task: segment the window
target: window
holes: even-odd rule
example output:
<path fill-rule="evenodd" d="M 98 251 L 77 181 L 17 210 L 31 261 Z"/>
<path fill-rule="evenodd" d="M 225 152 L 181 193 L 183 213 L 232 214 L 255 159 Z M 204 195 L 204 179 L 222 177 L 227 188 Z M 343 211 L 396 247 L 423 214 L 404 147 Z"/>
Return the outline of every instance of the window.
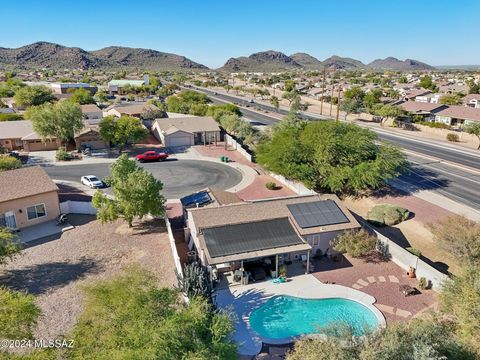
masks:
<path fill-rule="evenodd" d="M 314 246 L 318 246 L 320 243 L 320 235 L 316 234 L 318 235 L 313 235 L 312 238 L 312 245 Z"/>
<path fill-rule="evenodd" d="M 27 207 L 27 214 L 28 220 L 32 220 L 38 218 L 46 216 L 46 212 L 45 205 L 43 204 L 40 204 L 29 207 Z"/>

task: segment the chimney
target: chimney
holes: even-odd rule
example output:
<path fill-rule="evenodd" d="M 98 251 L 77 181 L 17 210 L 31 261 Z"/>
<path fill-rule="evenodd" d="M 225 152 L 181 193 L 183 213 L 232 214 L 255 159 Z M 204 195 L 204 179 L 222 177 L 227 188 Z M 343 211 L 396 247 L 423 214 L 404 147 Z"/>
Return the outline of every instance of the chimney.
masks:
<path fill-rule="evenodd" d="M 149 79 L 149 75 L 147 74 L 145 74 L 144 77 L 144 84 L 146 85 L 150 85 Z"/>

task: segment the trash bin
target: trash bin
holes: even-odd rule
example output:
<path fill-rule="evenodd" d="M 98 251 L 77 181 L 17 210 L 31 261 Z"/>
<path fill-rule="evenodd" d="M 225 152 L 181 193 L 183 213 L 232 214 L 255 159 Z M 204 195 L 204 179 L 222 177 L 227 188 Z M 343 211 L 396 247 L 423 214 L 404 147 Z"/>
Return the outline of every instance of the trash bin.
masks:
<path fill-rule="evenodd" d="M 225 156 L 221 156 L 220 158 L 221 162 L 225 162 Z"/>
<path fill-rule="evenodd" d="M 224 160 L 227 164 L 229 162 L 229 158 L 225 156 L 225 160 Z"/>

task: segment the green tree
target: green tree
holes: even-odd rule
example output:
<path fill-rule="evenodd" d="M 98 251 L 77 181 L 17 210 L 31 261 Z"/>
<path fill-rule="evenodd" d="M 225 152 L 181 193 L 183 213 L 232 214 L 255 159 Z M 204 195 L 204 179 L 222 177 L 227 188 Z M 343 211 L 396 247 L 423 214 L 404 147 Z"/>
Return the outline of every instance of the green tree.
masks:
<path fill-rule="evenodd" d="M 108 94 L 104 89 L 103 91 L 102 89 L 97 91 L 94 97 L 98 102 L 107 102 L 108 100 Z"/>
<path fill-rule="evenodd" d="M 421 77 L 420 78 L 419 86 L 425 89 L 428 89 L 434 92 L 438 90 L 438 88 L 434 82 L 433 83 L 432 77 L 428 75 L 425 75 Z"/>
<path fill-rule="evenodd" d="M 165 200 L 161 193 L 163 185 L 159 180 L 155 179 L 151 173 L 140 167 L 133 160 L 129 160 L 127 155 L 123 154 L 119 158 L 111 167 L 112 176 L 106 180 L 111 185 L 113 193 L 113 198 L 109 197 L 100 191 L 96 192 L 92 199 L 92 204 L 97 210 L 97 217 L 102 223 L 115 221 L 119 218 L 125 219 L 131 228 L 135 218 L 143 218 L 144 215 L 160 216 L 164 214 L 164 206 Z"/>
<path fill-rule="evenodd" d="M 4 171 L 17 169 L 21 167 L 22 165 L 21 161 L 18 159 L 14 157 L 10 156 L 1 156 L 0 154 L 0 172 Z"/>
<path fill-rule="evenodd" d="M 232 319 L 226 312 L 214 311 L 207 301 L 200 299 L 195 299 L 187 306 L 180 301 L 177 291 L 171 288 L 158 288 L 158 280 L 148 273 L 138 268 L 130 268 L 124 274 L 112 280 L 100 282 L 86 289 L 85 310 L 73 332 L 74 348 L 67 354 L 67 358 L 78 359 L 151 359 L 174 360 L 180 359 L 217 360 L 230 360 L 237 359 L 236 346 L 230 337 L 234 330 Z"/>
<path fill-rule="evenodd" d="M 142 125 L 141 120 L 135 117 L 127 116 L 121 116 L 119 119 L 114 116 L 108 116 L 103 118 L 99 125 L 100 129 L 100 135 L 104 140 L 119 147 L 121 151 L 127 144 L 137 142 L 144 139 L 148 136 L 148 130 Z"/>
<path fill-rule="evenodd" d="M 440 102 L 441 104 L 452 105 L 460 105 L 462 102 L 462 100 L 460 96 L 456 94 L 452 94 L 450 95 L 444 95 L 440 98 Z"/>
<path fill-rule="evenodd" d="M 365 94 L 364 98 L 363 99 L 363 103 L 364 107 L 368 110 L 373 108 L 373 106 L 381 102 L 380 100 L 383 95 L 383 94 L 382 90 L 378 89 L 372 89 L 372 90 Z"/>
<path fill-rule="evenodd" d="M 36 85 L 32 86 L 28 86 L 20 88 L 15 94 L 14 99 L 17 106 L 24 107 L 36 106 L 41 105 L 45 103 L 51 102 L 55 99 L 53 95 L 51 90 L 45 86 L 41 85 Z"/>
<path fill-rule="evenodd" d="M 365 96 L 365 93 L 360 87 L 356 86 L 346 90 L 344 93 L 344 99 L 349 100 L 355 100 L 361 103 L 363 103 L 363 100 Z"/>
<path fill-rule="evenodd" d="M 4 227 L 0 227 L 0 265 L 4 265 L 7 261 L 13 259 L 15 255 L 17 255 L 21 251 L 21 247 L 16 236 L 12 233 L 10 229 Z"/>
<path fill-rule="evenodd" d="M 295 91 L 295 81 L 291 80 L 285 80 L 284 85 L 283 91 L 284 90 L 286 92 L 291 92 Z"/>
<path fill-rule="evenodd" d="M 293 101 L 299 97 L 299 96 L 298 92 L 294 89 L 295 90 L 288 91 L 286 91 L 282 94 L 282 98 L 285 99 L 289 102 L 289 106 L 291 105 Z"/>
<path fill-rule="evenodd" d="M 54 104 L 46 104 L 39 106 L 32 107 L 26 112 L 26 117 L 31 120 L 35 131 L 44 139 L 55 138 L 66 142 L 67 141 L 74 138 L 74 134 L 84 127 L 82 110 L 79 105 L 68 101 L 65 101 Z"/>
<path fill-rule="evenodd" d="M 406 76 L 400 76 L 398 80 L 399 83 L 404 83 L 402 84 L 408 83 L 408 80 Z"/>
<path fill-rule="evenodd" d="M 363 230 L 349 230 L 343 232 L 331 241 L 331 246 L 336 250 L 341 252 L 345 252 L 353 257 L 360 257 L 365 255 L 375 250 L 377 241 L 375 237 L 369 234 L 369 233 L 362 229 Z"/>
<path fill-rule="evenodd" d="M 377 104 L 372 107 L 371 112 L 371 113 L 379 118 L 381 127 L 382 126 L 384 126 L 385 122 L 389 118 L 394 118 L 394 119 L 400 116 L 404 113 L 403 110 L 396 106 L 388 104 Z"/>
<path fill-rule="evenodd" d="M 270 100 L 270 104 L 278 111 L 280 104 L 278 97 L 274 96 L 272 96 Z"/>
<path fill-rule="evenodd" d="M 172 112 L 188 114 L 203 116 L 207 113 L 208 107 L 207 105 L 211 100 L 204 94 L 190 90 L 185 90 L 176 95 L 171 96 L 166 99 L 166 103 L 168 111 Z"/>
<path fill-rule="evenodd" d="M 271 139 L 264 140 L 257 147 L 257 161 L 270 170 L 292 179 L 301 181 L 315 190 L 339 193 L 357 192 L 365 190 L 378 188 L 408 169 L 408 163 L 399 149 L 387 144 L 376 146 L 377 136 L 372 130 L 363 129 L 353 124 L 337 123 L 329 121 L 321 121 L 305 124 L 299 123 L 301 127 L 293 126 L 280 126 L 273 133 Z"/>
<path fill-rule="evenodd" d="M 40 310 L 35 303 L 35 296 L 8 289 L 4 287 L 0 287 L 0 339 L 33 339 L 32 330 L 40 314 Z"/>
<path fill-rule="evenodd" d="M 70 92 L 71 96 L 69 100 L 73 102 L 81 105 L 90 104 L 94 104 L 95 102 L 93 97 L 91 93 L 88 89 L 80 88 L 78 89 L 74 89 Z"/>
<path fill-rule="evenodd" d="M 480 86 L 477 84 L 473 83 L 469 88 L 469 94 L 480 94 Z"/>
<path fill-rule="evenodd" d="M 472 122 L 471 124 L 466 126 L 464 129 L 467 133 L 477 136 L 478 140 L 479 140 L 479 144 L 477 148 L 477 150 L 480 150 L 480 122 Z"/>
<path fill-rule="evenodd" d="M 444 283 L 440 295 L 440 304 L 441 312 L 449 318 L 453 318 L 455 326 L 454 327 L 456 335 L 464 342 L 470 346 L 480 355 L 480 263 L 478 263 L 465 266 L 460 273 L 451 280 Z"/>
<path fill-rule="evenodd" d="M 354 99 L 346 99 L 340 103 L 340 110 L 345 112 L 345 120 L 349 114 L 354 113 L 358 113 L 362 112 L 363 109 L 362 102 Z"/>

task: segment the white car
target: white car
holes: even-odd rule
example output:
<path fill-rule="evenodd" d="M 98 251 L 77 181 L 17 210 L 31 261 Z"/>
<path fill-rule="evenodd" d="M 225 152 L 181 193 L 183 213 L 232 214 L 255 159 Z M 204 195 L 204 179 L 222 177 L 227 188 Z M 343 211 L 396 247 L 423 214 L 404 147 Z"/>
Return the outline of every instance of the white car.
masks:
<path fill-rule="evenodd" d="M 97 177 L 93 175 L 87 175 L 81 177 L 81 183 L 92 188 L 99 188 L 104 186 L 104 183 Z"/>

